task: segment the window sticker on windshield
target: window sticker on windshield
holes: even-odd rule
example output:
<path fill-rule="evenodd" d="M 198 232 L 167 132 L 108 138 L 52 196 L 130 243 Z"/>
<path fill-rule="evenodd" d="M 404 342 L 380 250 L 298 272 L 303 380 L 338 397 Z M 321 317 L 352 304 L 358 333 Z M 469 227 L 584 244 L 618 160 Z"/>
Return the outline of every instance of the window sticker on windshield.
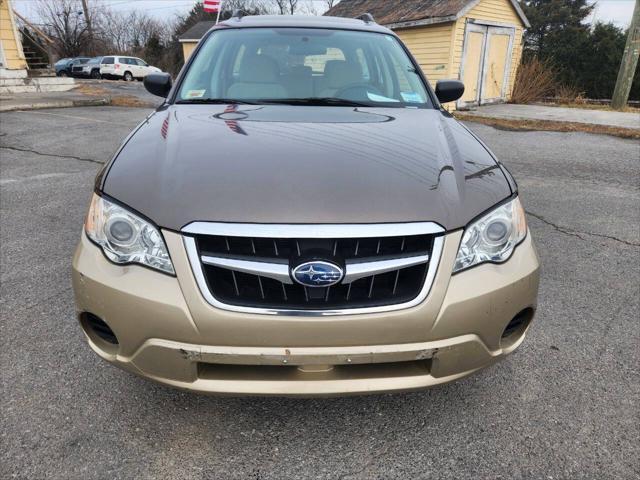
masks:
<path fill-rule="evenodd" d="M 422 100 L 421 96 L 417 93 L 413 92 L 401 92 L 401 95 L 405 102 L 410 103 L 420 103 L 423 101 Z"/>
<path fill-rule="evenodd" d="M 368 97 L 371 101 L 380 102 L 394 102 L 399 103 L 399 100 L 378 95 L 371 93 L 372 92 L 367 92 Z"/>
<path fill-rule="evenodd" d="M 189 90 L 186 95 L 186 99 L 201 98 L 203 97 L 206 91 L 207 90 L 201 89 L 203 90 Z"/>

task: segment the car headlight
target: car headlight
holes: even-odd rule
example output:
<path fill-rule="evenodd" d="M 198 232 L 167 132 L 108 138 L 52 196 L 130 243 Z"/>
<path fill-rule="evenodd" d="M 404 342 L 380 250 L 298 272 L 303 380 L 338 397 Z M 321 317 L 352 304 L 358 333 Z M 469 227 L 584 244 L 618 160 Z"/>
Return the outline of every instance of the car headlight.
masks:
<path fill-rule="evenodd" d="M 460 245 L 453 271 L 457 272 L 478 264 L 487 262 L 502 263 L 509 259 L 517 245 L 525 238 L 527 231 L 525 212 L 518 198 L 515 199 L 493 210 L 466 228 Z"/>
<path fill-rule="evenodd" d="M 85 224 L 85 230 L 89 238 L 101 247 L 107 257 L 115 263 L 122 264 L 137 263 L 171 274 L 175 273 L 167 248 L 159 231 L 153 225 L 119 206 L 99 196 L 94 194 L 91 203 Z"/>

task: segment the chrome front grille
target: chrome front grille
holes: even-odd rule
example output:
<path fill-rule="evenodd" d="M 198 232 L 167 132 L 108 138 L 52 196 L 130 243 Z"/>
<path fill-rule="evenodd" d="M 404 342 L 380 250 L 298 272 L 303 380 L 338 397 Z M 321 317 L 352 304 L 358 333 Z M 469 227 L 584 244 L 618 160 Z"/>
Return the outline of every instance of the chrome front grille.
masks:
<path fill-rule="evenodd" d="M 440 256 L 444 233 L 440 226 L 430 223 L 354 225 L 252 225 L 197 223 L 184 228 L 184 239 L 191 265 L 204 297 L 213 305 L 235 311 L 278 314 L 319 314 L 323 315 L 359 313 L 407 308 L 422 301 L 428 293 Z M 303 260 L 309 258 L 328 261 L 341 266 L 345 277 L 336 285 L 325 287 L 304 286 L 294 281 L 290 273 L 292 268 Z"/>

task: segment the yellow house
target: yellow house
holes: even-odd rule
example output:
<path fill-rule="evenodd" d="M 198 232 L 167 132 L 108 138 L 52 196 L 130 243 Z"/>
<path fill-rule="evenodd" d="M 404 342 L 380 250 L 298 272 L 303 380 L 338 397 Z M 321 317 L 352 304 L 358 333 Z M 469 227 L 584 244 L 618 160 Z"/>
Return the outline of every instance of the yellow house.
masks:
<path fill-rule="evenodd" d="M 181 42 L 185 63 L 190 56 L 200 40 L 208 30 L 214 26 L 216 22 L 214 21 L 201 21 L 179 36 L 179 42 Z"/>
<path fill-rule="evenodd" d="M 17 71 L 26 70 L 27 65 L 15 19 L 11 3 L 11 0 L 0 0 L 0 70 L 15 70 Z"/>
<path fill-rule="evenodd" d="M 516 72 L 521 59 L 523 30 L 531 25 L 516 0 L 343 0 L 324 15 L 356 18 L 365 13 L 371 13 L 377 22 L 395 31 L 410 49 L 430 81 L 434 84 L 439 79 L 461 79 L 465 85 L 465 95 L 455 104 L 458 109 L 484 104 L 503 102 L 509 99 L 512 91 Z"/>

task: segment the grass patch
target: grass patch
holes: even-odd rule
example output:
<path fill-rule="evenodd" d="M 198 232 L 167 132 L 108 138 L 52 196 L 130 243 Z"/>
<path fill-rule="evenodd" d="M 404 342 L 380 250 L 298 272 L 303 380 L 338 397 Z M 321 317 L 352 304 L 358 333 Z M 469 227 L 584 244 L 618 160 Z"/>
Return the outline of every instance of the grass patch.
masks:
<path fill-rule="evenodd" d="M 111 106 L 132 107 L 154 107 L 154 105 L 149 102 L 140 99 L 134 96 L 126 95 L 117 95 L 111 97 Z"/>
<path fill-rule="evenodd" d="M 454 116 L 460 120 L 479 123 L 491 126 L 499 129 L 513 131 L 544 131 L 567 132 L 579 132 L 610 135 L 622 138 L 633 139 L 640 139 L 640 129 L 634 129 L 602 125 L 544 120 L 533 120 L 507 119 L 470 115 L 455 111 Z"/>
<path fill-rule="evenodd" d="M 104 88 L 93 85 L 81 84 L 73 89 L 73 91 L 79 93 L 90 96 L 103 96 L 110 97 L 109 92 Z"/>
<path fill-rule="evenodd" d="M 95 97 L 97 96 L 109 98 L 111 106 L 130 107 L 138 107 L 151 108 L 155 106 L 151 103 L 140 99 L 137 97 L 130 95 L 120 95 L 118 94 L 114 95 L 108 90 L 99 86 L 83 84 L 75 88 L 74 91 L 89 96 Z"/>

